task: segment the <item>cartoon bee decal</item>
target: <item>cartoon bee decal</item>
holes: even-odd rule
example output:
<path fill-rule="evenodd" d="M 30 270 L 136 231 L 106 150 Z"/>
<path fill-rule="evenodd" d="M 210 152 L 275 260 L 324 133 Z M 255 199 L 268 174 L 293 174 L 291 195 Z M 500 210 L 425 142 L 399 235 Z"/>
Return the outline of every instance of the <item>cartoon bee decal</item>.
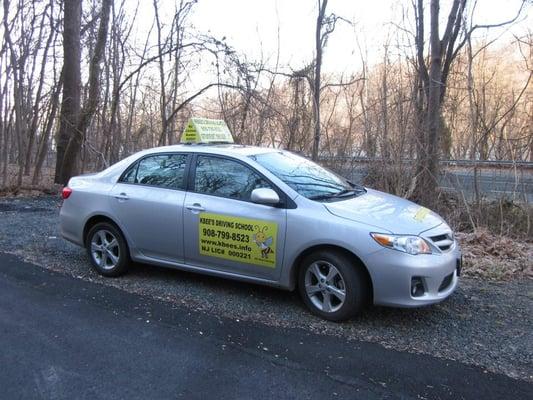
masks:
<path fill-rule="evenodd" d="M 262 229 L 257 225 L 255 225 L 256 233 L 253 234 L 253 240 L 257 245 L 257 246 L 261 248 L 261 257 L 268 260 L 268 256 L 271 252 L 273 255 L 273 251 L 271 248 L 273 241 L 272 235 L 268 239 L 265 231 L 268 229 L 265 225 Z"/>

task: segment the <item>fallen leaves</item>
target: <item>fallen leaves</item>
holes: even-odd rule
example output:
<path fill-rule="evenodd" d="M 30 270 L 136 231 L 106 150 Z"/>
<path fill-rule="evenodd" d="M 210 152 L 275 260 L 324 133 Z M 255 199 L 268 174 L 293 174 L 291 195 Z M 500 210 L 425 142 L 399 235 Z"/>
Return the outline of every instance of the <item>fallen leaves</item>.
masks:
<path fill-rule="evenodd" d="M 533 243 L 522 239 L 515 239 L 507 237 L 495 235 L 485 230 L 477 230 L 476 232 L 468 233 L 457 232 L 457 238 L 461 246 L 463 253 L 463 275 L 491 280 L 529 279 L 533 279 Z"/>

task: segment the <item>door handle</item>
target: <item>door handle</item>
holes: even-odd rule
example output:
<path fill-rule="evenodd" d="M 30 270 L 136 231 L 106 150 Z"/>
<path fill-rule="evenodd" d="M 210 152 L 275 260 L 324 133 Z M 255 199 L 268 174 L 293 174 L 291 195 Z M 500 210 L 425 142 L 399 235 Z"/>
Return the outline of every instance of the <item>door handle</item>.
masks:
<path fill-rule="evenodd" d="M 118 200 L 128 200 L 129 198 L 126 193 L 121 193 L 117 195 L 114 195 L 114 197 Z"/>
<path fill-rule="evenodd" d="M 193 212 L 198 212 L 205 211 L 205 208 L 203 207 L 198 203 L 196 203 L 187 205 L 186 206 L 187 209 L 192 211 Z"/>

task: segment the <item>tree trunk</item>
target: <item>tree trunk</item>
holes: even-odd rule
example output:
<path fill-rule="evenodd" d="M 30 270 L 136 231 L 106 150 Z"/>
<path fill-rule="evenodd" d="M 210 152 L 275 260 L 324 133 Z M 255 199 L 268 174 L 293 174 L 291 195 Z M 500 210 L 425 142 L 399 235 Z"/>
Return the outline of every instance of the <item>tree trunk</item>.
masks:
<path fill-rule="evenodd" d="M 166 80 L 165 77 L 164 58 L 160 56 L 158 65 L 159 69 L 160 89 L 160 107 L 161 129 L 161 134 L 158 141 L 158 146 L 162 146 L 166 144 L 167 135 L 167 131 L 169 123 L 167 116 L 167 97 L 165 84 Z M 159 54 L 163 54 L 165 45 L 162 40 L 162 27 L 159 15 L 158 0 L 153 0 L 153 4 L 157 31 L 157 45 Z"/>
<path fill-rule="evenodd" d="M 57 153 L 55 175 L 54 182 L 66 184 L 65 177 L 67 175 L 62 172 L 65 153 L 70 140 L 74 135 L 78 121 L 80 109 L 80 92 L 81 80 L 80 63 L 81 59 L 80 46 L 81 6 L 81 0 L 66 0 L 64 6 L 64 23 L 63 44 L 64 54 L 63 77 L 63 93 L 60 116 L 60 124 L 56 147 Z"/>
<path fill-rule="evenodd" d="M 50 14 L 50 31 L 44 47 L 44 51 L 42 57 L 41 67 L 37 92 L 36 92 L 32 115 L 32 120 L 30 125 L 28 142 L 24 166 L 24 175 L 30 175 L 31 158 L 39 121 L 41 100 L 41 96 L 45 80 L 46 64 L 49 50 L 55 35 L 54 25 L 54 21 L 51 15 L 53 15 L 53 1 L 49 3 L 51 4 Z M 44 19 L 41 26 L 41 33 L 44 29 Z"/>
<path fill-rule="evenodd" d="M 81 149 L 83 138 L 87 129 L 96 110 L 98 103 L 100 87 L 100 64 L 103 57 L 108 31 L 108 25 L 112 0 L 103 0 L 98 33 L 97 40 L 91 60 L 89 68 L 89 92 L 87 100 L 82 110 L 75 130 L 69 141 L 64 154 L 60 177 L 60 183 L 66 184 L 74 172 L 75 163 Z"/>
<path fill-rule="evenodd" d="M 50 136 L 55 118 L 58 106 L 59 100 L 59 94 L 61 90 L 62 86 L 62 73 L 60 78 L 50 100 L 50 112 L 46 124 L 44 132 L 43 132 L 40 140 L 36 157 L 36 163 L 32 180 L 32 185 L 37 185 L 41 174 L 42 167 L 48 151 L 48 147 Z"/>
<path fill-rule="evenodd" d="M 9 50 L 9 58 L 12 66 L 13 84 L 13 94 L 15 118 L 15 130 L 14 134 L 16 138 L 18 146 L 19 171 L 17 177 L 17 185 L 19 188 L 22 184 L 23 162 L 23 153 L 22 144 L 24 131 L 23 126 L 23 111 L 22 98 L 23 94 L 22 81 L 23 72 L 22 67 L 24 62 L 21 58 L 17 56 L 11 36 L 11 31 L 8 22 L 8 17 L 10 6 L 9 0 L 4 0 L 3 5 L 4 15 L 3 20 L 5 41 L 6 45 Z"/>
<path fill-rule="evenodd" d="M 327 7 L 328 0 L 322 0 L 322 2 L 319 1 L 319 13 L 317 19 L 315 34 L 316 55 L 313 88 L 314 123 L 314 134 L 312 152 L 312 159 L 316 161 L 318 158 L 321 131 L 320 128 L 320 98 L 321 76 L 321 70 L 323 46 L 322 33 L 322 28 L 325 16 L 326 7 Z"/>
<path fill-rule="evenodd" d="M 387 98 L 388 94 L 388 54 L 388 44 L 385 45 L 383 67 L 381 86 L 381 104 L 382 110 L 381 114 L 382 124 L 382 148 L 381 155 L 384 160 L 388 160 L 390 155 L 389 147 L 389 143 L 388 106 L 388 102 Z"/>
<path fill-rule="evenodd" d="M 439 156 L 438 147 L 438 140 L 440 136 L 440 128 L 442 77 L 442 68 L 441 45 L 439 34 L 439 0 L 431 0 L 430 9 L 430 57 L 429 80 L 426 129 L 427 133 L 426 157 L 424 168 L 422 174 L 422 179 L 426 203 L 430 203 L 434 197 L 434 193 L 437 187 L 438 161 Z"/>

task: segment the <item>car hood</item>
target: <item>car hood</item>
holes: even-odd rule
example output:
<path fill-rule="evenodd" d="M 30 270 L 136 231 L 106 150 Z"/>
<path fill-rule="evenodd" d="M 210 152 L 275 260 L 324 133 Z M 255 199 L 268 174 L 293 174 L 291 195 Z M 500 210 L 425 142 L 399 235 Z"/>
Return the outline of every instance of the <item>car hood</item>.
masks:
<path fill-rule="evenodd" d="M 362 223 L 397 234 L 413 234 L 417 235 L 429 229 L 436 227 L 444 222 L 441 217 L 437 214 L 408 200 L 392 195 L 371 189 L 367 189 L 367 193 L 360 196 L 336 202 L 324 203 L 324 205 L 329 212 L 339 217 Z"/>

